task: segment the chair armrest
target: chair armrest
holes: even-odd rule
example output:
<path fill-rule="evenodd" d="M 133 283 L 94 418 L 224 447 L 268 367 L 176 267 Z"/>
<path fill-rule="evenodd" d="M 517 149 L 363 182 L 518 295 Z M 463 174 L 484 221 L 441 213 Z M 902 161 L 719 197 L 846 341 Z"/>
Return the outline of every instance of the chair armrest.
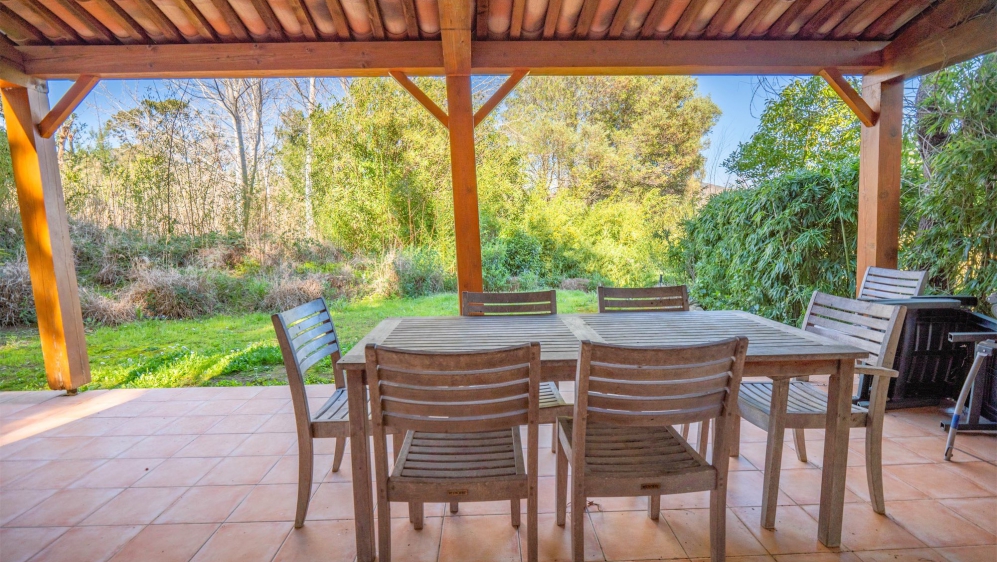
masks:
<path fill-rule="evenodd" d="M 899 376 L 899 372 L 895 370 L 880 367 L 865 365 L 856 365 L 854 373 L 859 374 L 877 376 L 881 376 L 891 378 L 895 378 Z"/>

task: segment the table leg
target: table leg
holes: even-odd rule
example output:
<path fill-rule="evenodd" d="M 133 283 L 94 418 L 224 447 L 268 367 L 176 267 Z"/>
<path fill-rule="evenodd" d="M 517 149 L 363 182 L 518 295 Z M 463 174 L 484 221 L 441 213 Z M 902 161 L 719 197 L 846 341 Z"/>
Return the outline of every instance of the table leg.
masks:
<path fill-rule="evenodd" d="M 356 548 L 358 562 L 373 562 L 376 554 L 370 460 L 366 427 L 366 422 L 368 415 L 362 371 L 346 371 L 347 389 L 350 423 L 350 437 L 355 520 Z"/>
<path fill-rule="evenodd" d="M 826 547 L 840 547 L 841 541 L 849 437 L 852 390 L 854 374 L 854 360 L 848 359 L 839 361 L 837 372 L 830 377 L 828 388 L 828 409 L 826 417 L 824 452 L 819 516 L 818 521 L 818 538 Z"/>
<path fill-rule="evenodd" d="M 775 522 L 781 470 L 781 458 L 783 453 L 785 429 L 790 381 L 783 378 L 773 380 L 769 419 L 769 426 L 767 430 L 767 440 L 763 487 L 763 493 L 761 515 L 761 526 L 766 529 L 775 529 Z"/>

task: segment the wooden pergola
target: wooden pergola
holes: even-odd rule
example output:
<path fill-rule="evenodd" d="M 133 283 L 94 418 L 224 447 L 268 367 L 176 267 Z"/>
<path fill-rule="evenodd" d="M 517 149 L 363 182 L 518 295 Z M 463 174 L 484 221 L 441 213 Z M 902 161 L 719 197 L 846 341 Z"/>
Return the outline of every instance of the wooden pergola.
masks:
<path fill-rule="evenodd" d="M 482 290 L 482 273 L 473 129 L 525 75 L 666 75 L 671 74 L 822 75 L 862 121 L 858 249 L 858 274 L 870 266 L 895 267 L 898 250 L 903 80 L 997 49 L 997 0 L 77 0 L 75 0 L 0 0 L 0 84 L 49 387 L 71 391 L 91 381 L 66 212 L 53 134 L 100 79 L 332 76 L 392 76 L 449 129 L 459 290 Z M 510 74 L 509 80 L 477 112 L 472 105 L 471 75 Z M 446 111 L 435 105 L 408 77 L 439 74 L 446 77 Z M 46 79 L 75 79 L 69 91 L 50 110 Z M 861 93 L 854 90 L 842 75 L 862 75 Z"/>

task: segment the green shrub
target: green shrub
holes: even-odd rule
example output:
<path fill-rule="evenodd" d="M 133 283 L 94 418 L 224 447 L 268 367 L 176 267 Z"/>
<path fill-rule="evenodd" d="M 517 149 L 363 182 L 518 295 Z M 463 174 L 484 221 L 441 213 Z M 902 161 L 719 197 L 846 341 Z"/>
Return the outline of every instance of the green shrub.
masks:
<path fill-rule="evenodd" d="M 439 254 L 435 249 L 424 247 L 412 247 L 400 251 L 394 256 L 393 264 L 401 294 L 406 297 L 414 297 L 432 294 L 454 289 L 456 285 L 454 277 L 448 274 Z"/>

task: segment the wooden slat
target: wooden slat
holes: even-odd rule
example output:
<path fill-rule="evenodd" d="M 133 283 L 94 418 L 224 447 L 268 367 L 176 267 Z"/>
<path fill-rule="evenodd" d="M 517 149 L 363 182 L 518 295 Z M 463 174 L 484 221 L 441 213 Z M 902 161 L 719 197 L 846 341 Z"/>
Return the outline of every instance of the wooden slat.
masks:
<path fill-rule="evenodd" d="M 521 38 L 523 21 L 525 13 L 526 0 L 513 0 L 513 6 L 510 25 L 509 38 L 513 40 L 517 40 Z"/>
<path fill-rule="evenodd" d="M 83 43 L 84 40 L 75 29 L 55 14 L 38 0 L 22 0 L 27 7 L 33 11 L 50 25 L 61 33 L 63 38 L 69 42 Z"/>
<path fill-rule="evenodd" d="M 867 0 L 831 0 L 810 19 L 799 31 L 796 36 L 802 39 L 822 39 L 832 30 L 827 27 L 835 25 L 854 10 L 854 9 Z"/>
<path fill-rule="evenodd" d="M 285 32 L 279 21 L 273 11 L 271 7 L 266 0 L 250 0 L 255 10 L 268 28 L 271 40 L 278 41 L 286 41 L 287 37 Z"/>
<path fill-rule="evenodd" d="M 900 0 L 862 32 L 861 39 L 877 39 L 895 34 L 899 29 L 930 6 L 936 0 Z"/>
<path fill-rule="evenodd" d="M 212 0 L 212 3 L 221 14 L 232 33 L 235 38 L 240 41 L 247 41 L 251 39 L 249 32 L 242 21 L 227 0 Z"/>
<path fill-rule="evenodd" d="M 670 0 L 656 0 L 642 25 L 639 35 L 640 38 L 645 39 L 653 37 L 656 32 L 656 28 L 658 24 L 662 19 L 670 4 Z"/>
<path fill-rule="evenodd" d="M 401 3 L 406 23 L 407 38 L 410 40 L 416 40 L 420 39 L 420 30 L 418 25 L 416 8 L 415 5 L 414 0 L 401 0 Z"/>
<path fill-rule="evenodd" d="M 625 27 L 629 17 L 637 0 L 622 0 L 618 6 L 610 26 L 608 34 L 608 38 L 613 39 L 618 39 L 621 35 Z"/>
<path fill-rule="evenodd" d="M 676 39 L 682 39 L 687 35 L 701 12 L 704 8 L 711 0 L 692 0 L 677 22 L 670 36 Z"/>
<path fill-rule="evenodd" d="M 310 41 L 314 41 L 318 39 L 319 35 L 311 14 L 302 0 L 287 0 L 290 7 L 301 27 L 305 38 Z"/>
<path fill-rule="evenodd" d="M 489 34 L 488 30 L 489 0 L 474 0 L 476 15 L 474 27 L 476 38 L 480 40 L 487 39 Z"/>
<path fill-rule="evenodd" d="M 97 36 L 97 41 L 107 44 L 115 44 L 119 43 L 118 38 L 101 22 L 88 11 L 80 6 L 73 0 L 55 0 L 60 6 L 87 26 L 92 33 Z"/>
<path fill-rule="evenodd" d="M 557 21 L 559 17 L 562 4 L 562 0 L 549 0 L 543 31 L 542 37 L 546 40 L 552 39 L 556 30 Z"/>
<path fill-rule="evenodd" d="M 34 26 L 4 5 L 0 3 L 0 29 L 9 35 L 22 36 L 27 37 L 27 41 L 25 44 L 45 45 L 52 44 L 50 40 Z"/>
<path fill-rule="evenodd" d="M 855 10 L 836 26 L 828 35 L 831 39 L 848 39 L 858 37 L 865 29 L 886 12 L 895 4 L 897 0 L 876 0 L 874 1 L 867 1 L 858 6 Z"/>
<path fill-rule="evenodd" d="M 197 29 L 199 36 L 208 41 L 217 43 L 220 40 L 217 32 L 191 0 L 176 0 L 175 5 L 182 11 L 193 26 Z"/>
<path fill-rule="evenodd" d="M 856 90 L 851 85 L 837 69 L 828 68 L 820 70 L 819 74 L 831 87 L 836 92 L 840 98 L 866 127 L 870 127 L 874 126 L 878 118 L 878 114 L 870 108 L 868 104 Z"/>
<path fill-rule="evenodd" d="M 328 8 L 339 39 L 345 41 L 351 39 L 351 31 L 346 19 L 345 14 L 339 0 L 325 0 Z"/>
<path fill-rule="evenodd" d="M 507 79 L 474 114 L 474 126 L 478 125 L 487 118 L 491 111 L 500 104 L 503 99 L 517 86 L 519 82 L 529 74 L 529 70 L 525 69 L 518 69 L 511 74 Z"/>
<path fill-rule="evenodd" d="M 127 29 L 133 41 L 141 43 L 152 43 L 153 39 L 149 36 L 147 31 L 129 14 L 124 10 L 113 0 L 92 0 L 102 7 L 105 12 L 113 15 L 123 27 Z"/>
<path fill-rule="evenodd" d="M 385 38 L 385 33 L 383 21 L 377 1 L 378 0 L 367 0 L 367 6 L 370 17 L 372 31 L 375 39 L 382 40 Z"/>
<path fill-rule="evenodd" d="M 781 0 L 762 0 L 741 24 L 735 33 L 736 37 L 741 39 L 746 38 L 751 36 L 753 31 L 772 10 L 781 5 L 787 7 L 791 4 Z"/>
<path fill-rule="evenodd" d="M 167 41 L 175 43 L 181 43 L 186 41 L 186 40 L 174 23 L 156 6 L 152 0 L 134 0 L 149 20 L 150 19 L 157 28 L 165 37 Z M 115 0 L 108 0 L 112 2 Z"/>
<path fill-rule="evenodd" d="M 577 20 L 574 36 L 577 39 L 585 39 L 588 35 L 597 8 L 599 4 L 599 0 L 583 0 L 582 7 Z"/>
<path fill-rule="evenodd" d="M 795 24 L 800 17 L 810 5 L 819 2 L 822 4 L 828 0 L 796 0 L 790 6 L 776 21 L 768 31 L 767 36 L 775 39 L 785 37 L 789 27 Z"/>
<path fill-rule="evenodd" d="M 90 75 L 82 75 L 77 80 L 41 121 L 38 126 L 39 134 L 44 138 L 49 139 L 61 125 L 73 112 L 98 82 L 100 78 Z"/>

